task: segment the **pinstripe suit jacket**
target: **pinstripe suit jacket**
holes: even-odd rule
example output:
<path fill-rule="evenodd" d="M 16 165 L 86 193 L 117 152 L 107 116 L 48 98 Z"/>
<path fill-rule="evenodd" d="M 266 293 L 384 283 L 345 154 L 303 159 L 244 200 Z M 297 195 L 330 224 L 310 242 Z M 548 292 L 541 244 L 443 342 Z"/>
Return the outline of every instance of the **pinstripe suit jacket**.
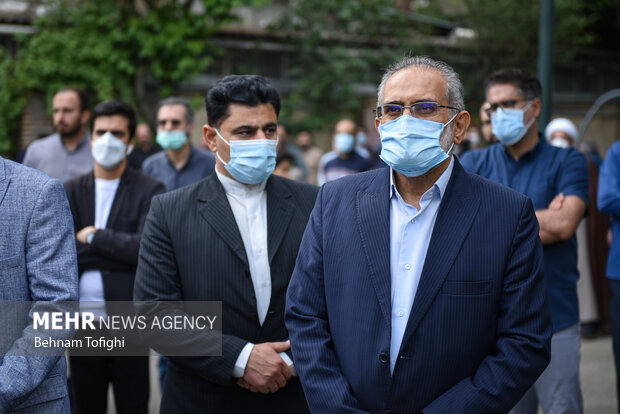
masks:
<path fill-rule="evenodd" d="M 457 159 L 437 216 L 415 299 L 392 376 L 389 363 L 391 312 L 389 167 L 344 178 L 322 187 L 303 239 L 294 274 L 288 289 L 286 319 L 296 364 L 311 411 L 319 413 L 391 412 L 396 413 L 506 413 L 534 382 L 548 363 L 552 330 L 542 268 L 542 252 L 537 223 L 531 201 L 516 192 L 464 171 Z"/>
<path fill-rule="evenodd" d="M 72 219 L 66 195 L 61 183 L 41 172 L 4 159 L 0 156 L 0 301 L 38 301 L 42 302 L 73 301 L 78 300 L 78 282 L 76 252 Z M 3 358 L 0 354 L 0 413 L 17 412 L 68 412 L 68 406 L 63 406 L 63 399 L 67 397 L 66 374 L 66 363 L 64 357 L 40 356 L 25 356 L 14 349 L 26 349 L 34 342 L 32 325 L 27 329 L 28 318 L 7 320 L 6 306 L 3 311 L 0 333 L 3 341 L 16 339 L 14 346 Z"/>
<path fill-rule="evenodd" d="M 224 190 L 215 173 L 202 181 L 156 197 L 152 201 L 142 237 L 134 293 L 135 300 L 222 301 L 222 322 L 223 328 L 222 357 L 170 357 L 161 407 L 162 412 L 205 412 L 208 408 L 214 412 L 238 413 L 253 412 L 305 412 L 307 408 L 300 382 L 297 378 L 291 378 L 285 387 L 273 394 L 265 395 L 252 393 L 238 386 L 231 376 L 235 362 L 242 348 L 249 342 L 257 343 L 287 340 L 289 335 L 284 324 L 285 294 L 294 266 L 302 236 L 318 191 L 317 187 L 274 176 L 267 180 L 267 224 L 268 254 L 271 270 L 272 294 L 267 316 L 262 326 L 258 320 L 255 296 L 244 245 Z"/>

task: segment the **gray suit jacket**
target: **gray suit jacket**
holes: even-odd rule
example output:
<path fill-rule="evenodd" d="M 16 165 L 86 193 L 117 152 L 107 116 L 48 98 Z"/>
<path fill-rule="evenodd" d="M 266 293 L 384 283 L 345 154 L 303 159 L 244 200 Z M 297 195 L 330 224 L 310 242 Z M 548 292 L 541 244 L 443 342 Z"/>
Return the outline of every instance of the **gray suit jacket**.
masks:
<path fill-rule="evenodd" d="M 72 218 L 65 192 L 61 183 L 43 173 L 0 157 L 0 301 L 76 301 L 78 297 L 78 281 L 76 253 Z M 66 363 L 63 357 L 41 356 L 0 356 L 0 413 L 17 411 L 62 412 L 62 403 L 67 394 L 66 377 Z M 26 327 L 27 322 L 15 328 L 20 331 Z M 19 346 L 19 338 L 13 348 Z"/>

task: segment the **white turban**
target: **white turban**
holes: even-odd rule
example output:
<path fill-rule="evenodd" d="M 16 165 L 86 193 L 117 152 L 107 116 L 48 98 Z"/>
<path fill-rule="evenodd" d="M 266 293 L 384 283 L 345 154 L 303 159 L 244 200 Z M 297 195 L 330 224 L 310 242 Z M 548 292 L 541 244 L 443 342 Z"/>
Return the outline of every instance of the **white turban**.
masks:
<path fill-rule="evenodd" d="M 573 141 L 573 146 L 576 147 L 578 143 L 578 131 L 574 123 L 569 120 L 565 118 L 556 118 L 549 123 L 545 129 L 545 138 L 549 143 L 554 132 L 558 131 L 562 131 L 566 133 Z"/>

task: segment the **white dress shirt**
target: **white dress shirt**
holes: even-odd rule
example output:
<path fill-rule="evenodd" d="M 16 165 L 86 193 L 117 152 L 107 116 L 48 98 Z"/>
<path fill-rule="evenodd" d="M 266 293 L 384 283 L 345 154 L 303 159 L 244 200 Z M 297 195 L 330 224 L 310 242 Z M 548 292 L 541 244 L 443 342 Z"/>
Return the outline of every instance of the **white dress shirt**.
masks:
<path fill-rule="evenodd" d="M 82 273 L 79 284 L 80 298 L 80 302 L 85 302 L 80 304 L 80 311 L 86 311 L 93 312 L 96 320 L 106 317 L 104 298 L 104 291 L 101 272 L 98 270 L 88 270 Z M 107 223 L 112 206 L 121 178 L 110 180 L 95 178 L 95 219 L 94 226 L 98 229 L 106 229 Z"/>
<path fill-rule="evenodd" d="M 391 278 L 391 325 L 390 368 L 392 373 L 393 371 L 416 294 L 439 207 L 453 168 L 454 159 L 452 158 L 447 168 L 431 188 L 424 193 L 420 200 L 420 210 L 405 202 L 399 193 L 394 182 L 393 170 L 390 171 L 390 254 Z"/>
<path fill-rule="evenodd" d="M 257 313 L 260 324 L 264 324 L 271 298 L 271 275 L 267 245 L 267 195 L 265 189 L 266 181 L 258 184 L 245 184 L 237 181 L 220 173 L 216 167 L 215 171 L 224 189 L 244 244 L 257 304 Z M 237 359 L 233 372 L 234 377 L 243 377 L 246 365 L 254 344 L 248 343 L 242 350 Z M 292 367 L 292 360 L 283 352 L 279 354 L 287 364 Z"/>

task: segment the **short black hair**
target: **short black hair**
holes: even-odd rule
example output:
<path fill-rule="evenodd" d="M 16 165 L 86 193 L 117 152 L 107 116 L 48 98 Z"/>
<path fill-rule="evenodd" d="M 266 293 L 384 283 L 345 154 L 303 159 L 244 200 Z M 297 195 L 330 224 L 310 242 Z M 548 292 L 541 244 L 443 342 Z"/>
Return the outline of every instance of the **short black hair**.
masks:
<path fill-rule="evenodd" d="M 295 163 L 295 161 L 294 156 L 287 152 L 283 152 L 276 157 L 276 166 L 280 164 L 285 161 L 289 161 L 293 166 Z"/>
<path fill-rule="evenodd" d="M 129 139 L 134 138 L 137 121 L 135 113 L 132 107 L 122 101 L 116 100 L 107 100 L 96 105 L 93 111 L 91 123 L 91 132 L 94 127 L 95 120 L 101 116 L 106 116 L 119 115 L 128 119 Z"/>
<path fill-rule="evenodd" d="M 55 95 L 61 92 L 73 92 L 77 94 L 80 102 L 80 111 L 83 112 L 90 109 L 90 101 L 88 95 L 85 90 L 80 88 L 71 86 L 67 86 L 60 89 L 55 93 Z"/>
<path fill-rule="evenodd" d="M 486 78 L 484 83 L 485 87 L 485 94 L 488 95 L 489 88 L 498 84 L 510 84 L 514 86 L 523 97 L 529 100 L 536 98 L 542 99 L 542 87 L 538 78 L 529 72 L 518 68 L 508 68 L 499 70 L 493 73 Z"/>
<path fill-rule="evenodd" d="M 186 112 L 185 116 L 187 125 L 188 127 L 193 124 L 194 117 L 194 113 L 189 100 L 185 98 L 179 97 L 169 97 L 160 101 L 157 110 L 157 114 L 163 106 L 176 105 L 180 105 L 184 106 Z"/>
<path fill-rule="evenodd" d="M 264 77 L 256 75 L 229 75 L 217 81 L 209 91 L 205 98 L 205 103 L 207 114 L 208 124 L 213 127 L 217 127 L 230 115 L 228 109 L 230 103 L 238 103 L 250 106 L 257 106 L 261 104 L 271 104 L 278 116 L 280 109 L 280 97 L 277 91 Z"/>

